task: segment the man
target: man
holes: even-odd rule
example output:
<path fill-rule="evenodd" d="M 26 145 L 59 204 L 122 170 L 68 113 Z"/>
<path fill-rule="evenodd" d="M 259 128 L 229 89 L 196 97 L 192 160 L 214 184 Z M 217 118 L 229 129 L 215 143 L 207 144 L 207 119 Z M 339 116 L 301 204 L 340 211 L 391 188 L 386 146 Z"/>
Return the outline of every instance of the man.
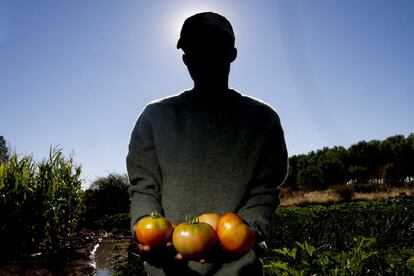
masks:
<path fill-rule="evenodd" d="M 127 160 L 127 166 L 130 182 L 132 231 L 135 224 L 142 218 L 157 210 L 175 224 L 182 223 L 187 212 L 195 216 L 205 213 L 214 213 L 223 214 L 227 212 L 237 213 L 256 234 L 258 242 L 265 240 L 269 236 L 270 220 L 279 202 L 277 187 L 281 185 L 285 179 L 287 171 L 287 152 L 282 128 L 277 113 L 269 106 L 257 100 L 243 95 L 228 87 L 228 78 L 231 64 L 237 57 L 234 33 L 231 25 L 225 17 L 210 11 L 193 15 L 186 19 L 183 25 L 177 47 L 185 52 L 182 57 L 194 82 L 194 88 L 176 95 L 152 102 L 146 106 L 139 118 L 132 133 Z M 215 254 L 218 258 L 199 262 L 191 260 L 175 260 L 173 251 L 170 246 L 155 250 L 139 244 L 140 251 L 146 260 L 144 264 L 146 271 L 152 275 L 263 275 L 263 266 L 254 249 L 241 256 L 229 256 L 219 253 Z"/>

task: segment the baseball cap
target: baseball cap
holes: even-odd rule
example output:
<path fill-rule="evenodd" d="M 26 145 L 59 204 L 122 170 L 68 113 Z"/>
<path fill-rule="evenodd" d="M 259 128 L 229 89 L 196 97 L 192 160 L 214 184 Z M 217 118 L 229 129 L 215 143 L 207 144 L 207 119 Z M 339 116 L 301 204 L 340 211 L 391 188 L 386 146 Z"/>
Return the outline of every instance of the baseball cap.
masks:
<path fill-rule="evenodd" d="M 185 20 L 181 30 L 180 37 L 177 44 L 177 49 L 183 48 L 187 44 L 198 37 L 203 36 L 203 31 L 209 28 L 216 30 L 220 32 L 225 35 L 229 39 L 234 47 L 235 37 L 232 26 L 228 20 L 223 16 L 219 14 L 212 12 L 201 12 L 203 13 L 198 13 L 190 17 Z"/>

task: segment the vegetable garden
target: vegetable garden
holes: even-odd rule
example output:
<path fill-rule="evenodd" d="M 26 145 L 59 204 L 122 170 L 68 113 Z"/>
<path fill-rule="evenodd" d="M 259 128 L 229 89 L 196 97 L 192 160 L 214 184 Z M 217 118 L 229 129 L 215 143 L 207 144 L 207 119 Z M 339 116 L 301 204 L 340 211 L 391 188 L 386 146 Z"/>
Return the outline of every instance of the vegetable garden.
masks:
<path fill-rule="evenodd" d="M 328 206 L 316 205 L 318 206 L 289 207 L 279 208 L 274 216 L 272 232 L 272 238 L 269 244 L 270 252 L 264 257 L 266 265 L 266 272 L 270 275 L 413 275 L 414 271 L 414 199 L 401 195 L 399 198 L 369 202 L 354 202 Z"/>

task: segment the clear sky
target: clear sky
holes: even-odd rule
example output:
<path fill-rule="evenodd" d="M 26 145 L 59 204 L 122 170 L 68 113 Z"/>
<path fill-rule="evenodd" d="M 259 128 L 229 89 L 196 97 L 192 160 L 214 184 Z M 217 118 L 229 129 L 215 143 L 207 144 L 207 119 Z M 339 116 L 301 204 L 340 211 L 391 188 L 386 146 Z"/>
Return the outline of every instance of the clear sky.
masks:
<path fill-rule="evenodd" d="M 192 87 L 192 81 L 181 59 L 182 52 L 175 47 L 182 23 L 186 17 L 200 11 L 214 11 L 222 14 L 230 20 L 236 33 L 236 46 L 240 54 L 232 66 L 230 86 L 242 93 L 264 101 L 273 107 L 280 115 L 290 155 L 306 153 L 312 150 L 339 145 L 346 147 L 361 140 L 382 139 L 397 134 L 407 135 L 414 131 L 414 1 L 323 1 L 252 1 L 123 1 L 0 0 L 0 132 L 16 152 L 32 154 L 37 161 L 46 158 L 51 146 L 60 146 L 66 155 L 73 153 L 75 161 L 83 167 L 84 188 L 96 178 L 112 172 L 126 173 L 125 162 L 130 135 L 136 120 L 146 104 L 152 100 L 175 94 Z"/>

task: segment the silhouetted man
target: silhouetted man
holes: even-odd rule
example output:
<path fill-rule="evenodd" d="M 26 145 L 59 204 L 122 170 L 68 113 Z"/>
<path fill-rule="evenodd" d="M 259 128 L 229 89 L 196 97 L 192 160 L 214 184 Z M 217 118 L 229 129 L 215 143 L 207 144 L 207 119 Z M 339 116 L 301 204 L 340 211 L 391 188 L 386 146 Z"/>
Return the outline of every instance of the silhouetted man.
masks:
<path fill-rule="evenodd" d="M 216 13 L 207 12 L 193 15 L 184 21 L 177 47 L 185 52 L 182 57 L 194 82 L 193 89 L 148 104 L 139 117 L 131 136 L 127 161 L 127 166 L 130 182 L 132 231 L 135 224 L 156 209 L 175 224 L 182 223 L 187 212 L 195 216 L 205 213 L 213 213 L 223 214 L 227 212 L 237 213 L 249 226 L 256 233 L 258 242 L 265 240 L 268 236 L 271 217 L 279 203 L 277 187 L 281 185 L 285 179 L 287 171 L 287 152 L 282 128 L 277 114 L 270 106 L 228 88 L 228 78 L 231 63 L 237 58 L 234 33 L 231 25 L 226 18 Z M 230 256 L 219 252 L 205 262 L 175 260 L 173 248 L 155 251 L 146 246 L 139 245 L 140 250 L 146 260 L 144 264 L 147 272 L 152 275 L 261 275 L 263 271 L 262 263 L 253 249 L 241 256 Z"/>

